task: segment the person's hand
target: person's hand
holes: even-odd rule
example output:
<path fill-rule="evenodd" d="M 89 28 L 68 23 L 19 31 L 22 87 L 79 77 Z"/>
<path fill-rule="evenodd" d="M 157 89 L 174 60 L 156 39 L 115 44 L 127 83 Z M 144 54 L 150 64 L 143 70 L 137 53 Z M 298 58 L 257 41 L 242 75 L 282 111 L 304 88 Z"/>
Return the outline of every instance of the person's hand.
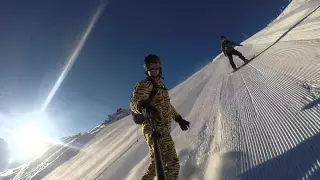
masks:
<path fill-rule="evenodd" d="M 183 119 L 182 118 L 180 115 L 177 119 L 174 120 L 178 123 L 179 123 L 179 125 L 182 131 L 184 131 L 188 130 L 188 129 L 190 126 L 190 122 Z"/>
<path fill-rule="evenodd" d="M 143 100 L 139 102 L 139 111 L 142 112 L 142 109 L 146 109 L 147 113 L 150 114 L 157 114 L 157 109 L 153 106 L 150 104 L 151 103 L 145 100 Z"/>

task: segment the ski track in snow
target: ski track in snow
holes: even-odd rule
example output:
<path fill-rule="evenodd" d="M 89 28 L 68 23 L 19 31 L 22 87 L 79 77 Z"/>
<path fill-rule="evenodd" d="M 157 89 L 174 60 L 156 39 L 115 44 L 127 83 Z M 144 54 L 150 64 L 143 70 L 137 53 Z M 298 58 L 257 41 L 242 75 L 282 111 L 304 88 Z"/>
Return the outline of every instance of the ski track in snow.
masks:
<path fill-rule="evenodd" d="M 172 134 L 180 161 L 180 179 L 200 180 L 204 179 L 215 180 L 241 179 L 245 180 L 310 179 L 320 179 L 320 48 L 320 10 L 313 11 L 320 5 L 318 0 L 303 1 L 299 0 L 293 0 L 292 6 L 288 7 L 281 16 L 267 27 L 244 42 L 244 46 L 238 49 L 247 57 L 258 56 L 235 73 L 231 73 L 231 68 L 227 59 L 220 55 L 212 62 L 170 91 L 172 103 L 183 117 L 191 122 L 191 128 L 186 132 L 182 132 L 176 123 L 172 123 Z M 129 116 L 109 125 L 103 129 L 85 146 L 81 152 L 48 174 L 44 179 L 60 180 L 97 179 L 119 180 L 123 179 L 132 180 L 140 179 L 149 163 L 148 150 L 140 129 L 137 135 L 135 124 Z M 242 61 L 235 57 L 235 63 L 240 66 Z M 295 24 L 308 15 L 301 23 Z"/>

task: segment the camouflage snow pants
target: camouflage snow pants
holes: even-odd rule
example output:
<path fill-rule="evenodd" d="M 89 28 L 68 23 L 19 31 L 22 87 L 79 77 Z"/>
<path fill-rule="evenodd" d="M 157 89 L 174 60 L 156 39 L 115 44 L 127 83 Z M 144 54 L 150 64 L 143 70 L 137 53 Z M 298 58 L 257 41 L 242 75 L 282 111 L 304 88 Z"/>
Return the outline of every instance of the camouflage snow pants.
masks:
<path fill-rule="evenodd" d="M 177 180 L 178 178 L 180 166 L 178 158 L 176 152 L 175 148 L 174 143 L 170 134 L 170 132 L 166 131 L 161 131 L 160 135 L 161 134 L 159 142 L 159 146 L 161 154 L 164 167 L 165 174 L 167 180 Z M 156 175 L 154 154 L 153 143 L 150 134 L 144 132 L 144 136 L 149 148 L 149 152 L 150 162 L 149 166 L 144 175 L 141 180 L 153 180 Z"/>

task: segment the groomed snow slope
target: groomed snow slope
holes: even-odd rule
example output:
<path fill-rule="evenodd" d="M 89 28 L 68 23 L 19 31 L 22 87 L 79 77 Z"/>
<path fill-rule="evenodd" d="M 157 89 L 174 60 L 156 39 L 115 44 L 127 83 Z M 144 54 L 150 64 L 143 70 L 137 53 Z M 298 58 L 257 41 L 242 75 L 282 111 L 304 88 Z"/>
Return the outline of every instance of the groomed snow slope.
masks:
<path fill-rule="evenodd" d="M 315 10 L 320 5 L 318 0 L 311 0 L 305 2 L 264 29 L 245 42 L 243 47 L 238 49 L 247 57 L 260 54 L 252 62 L 234 73 L 230 73 L 231 69 L 227 59 L 221 56 L 179 85 L 171 91 L 172 103 L 185 119 L 191 121 L 191 127 L 189 131 L 183 133 L 175 123 L 172 132 L 181 166 L 180 175 L 181 180 L 190 179 L 222 180 L 229 179 L 257 179 L 261 180 L 284 179 L 320 179 L 320 59 L 320 9 Z M 78 155 L 63 164 L 48 175 L 43 179 L 61 180 L 98 179 L 105 180 L 140 179 L 149 162 L 146 144 L 141 136 L 140 128 L 137 136 L 137 130 L 130 116 L 109 125 L 98 133 L 84 148 Z M 235 58 L 238 67 L 242 63 L 239 59 Z M 296 25 L 304 17 L 303 21 Z"/>

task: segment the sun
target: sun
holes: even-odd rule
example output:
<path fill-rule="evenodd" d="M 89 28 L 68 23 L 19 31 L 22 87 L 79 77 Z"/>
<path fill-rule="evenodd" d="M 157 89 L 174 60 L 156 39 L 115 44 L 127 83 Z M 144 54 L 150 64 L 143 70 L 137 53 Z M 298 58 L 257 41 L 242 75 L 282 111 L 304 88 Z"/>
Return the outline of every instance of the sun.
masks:
<path fill-rule="evenodd" d="M 21 127 L 15 129 L 14 133 L 16 144 L 22 153 L 22 157 L 20 158 L 25 158 L 29 159 L 30 158 L 34 158 L 42 154 L 45 150 L 46 146 L 43 129 L 40 125 L 32 123 L 21 126 Z"/>

